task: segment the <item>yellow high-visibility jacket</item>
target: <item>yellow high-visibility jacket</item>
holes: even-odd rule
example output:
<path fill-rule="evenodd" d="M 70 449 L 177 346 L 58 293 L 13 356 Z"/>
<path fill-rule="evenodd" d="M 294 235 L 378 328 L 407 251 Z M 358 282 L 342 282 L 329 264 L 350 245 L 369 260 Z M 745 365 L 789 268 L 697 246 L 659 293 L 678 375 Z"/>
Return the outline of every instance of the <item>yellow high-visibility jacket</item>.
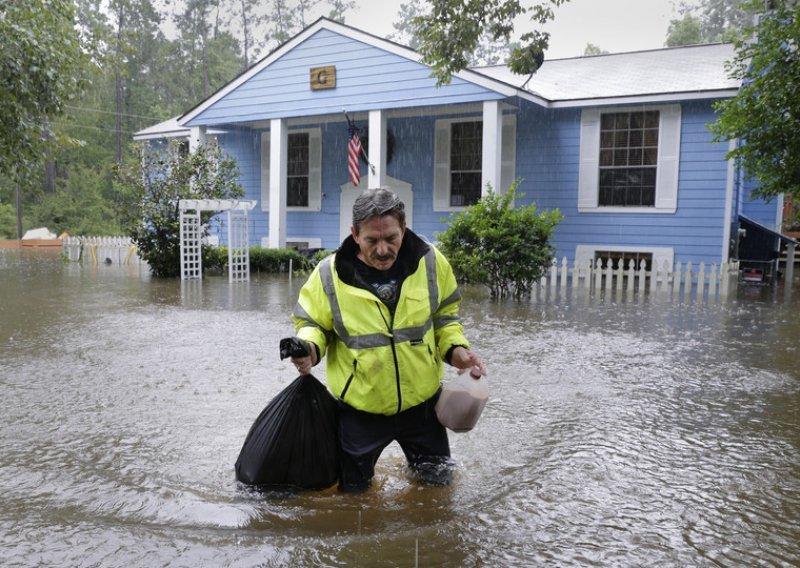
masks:
<path fill-rule="evenodd" d="M 414 260 L 418 257 L 416 267 L 403 281 L 394 315 L 372 292 L 361 287 L 343 282 L 337 269 L 345 262 L 356 262 L 353 250 L 355 243 L 349 243 L 350 255 L 344 254 L 347 242 L 333 255 L 321 261 L 302 288 L 292 316 L 298 338 L 317 344 L 320 358 L 327 353 L 326 370 L 328 386 L 334 395 L 354 408 L 376 414 L 393 415 L 428 400 L 436 393 L 443 377 L 445 356 L 452 347 L 460 345 L 469 348 L 458 314 L 461 297 L 451 266 L 441 252 L 407 230 L 402 247 L 409 247 Z"/>

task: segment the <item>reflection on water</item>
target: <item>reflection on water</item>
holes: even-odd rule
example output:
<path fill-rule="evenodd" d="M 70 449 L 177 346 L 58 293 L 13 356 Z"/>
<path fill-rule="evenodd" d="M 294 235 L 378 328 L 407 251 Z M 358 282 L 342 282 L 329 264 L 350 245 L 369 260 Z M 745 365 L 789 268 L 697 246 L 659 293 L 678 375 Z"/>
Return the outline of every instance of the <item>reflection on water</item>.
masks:
<path fill-rule="evenodd" d="M 293 332 L 287 317 L 303 279 L 272 276 L 230 286 L 224 276 L 187 283 L 151 279 L 137 267 L 93 267 L 62 263 L 56 254 L 0 251 L 0 400 L 4 418 L 0 426 L 0 545 L 6 565 L 157 566 L 610 566 L 795 566 L 800 556 L 800 325 L 797 302 L 763 289 L 740 289 L 736 298 L 711 304 L 575 296 L 555 302 L 493 303 L 478 291 L 465 290 L 464 316 L 471 340 L 490 366 L 490 400 L 475 431 L 451 435 L 452 452 L 459 466 L 452 487 L 418 487 L 406 474 L 402 452 L 393 444 L 379 462 L 375 487 L 365 495 L 338 495 L 334 490 L 308 494 L 263 496 L 235 483 L 232 466 L 251 423 L 269 399 L 295 378 L 292 367 L 278 358 L 278 339 Z"/>

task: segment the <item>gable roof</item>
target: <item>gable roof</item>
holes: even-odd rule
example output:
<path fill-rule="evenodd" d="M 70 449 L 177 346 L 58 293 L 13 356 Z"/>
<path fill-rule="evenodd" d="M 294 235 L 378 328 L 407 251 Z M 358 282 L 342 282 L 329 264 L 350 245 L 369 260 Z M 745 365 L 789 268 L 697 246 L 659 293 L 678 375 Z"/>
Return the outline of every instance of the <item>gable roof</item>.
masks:
<path fill-rule="evenodd" d="M 433 104 L 438 97 L 445 98 L 453 93 L 463 96 L 464 89 L 470 89 L 472 99 L 500 99 L 515 96 L 519 90 L 506 83 L 468 69 L 454 75 L 452 84 L 435 89 L 436 95 L 430 94 L 436 80 L 431 78 L 429 68 L 421 61 L 422 57 L 418 52 L 396 43 L 322 17 L 179 118 L 179 126 L 223 122 L 213 111 L 232 107 L 231 100 L 244 90 L 250 90 L 250 84 L 258 85 L 263 101 L 256 101 L 251 92 L 247 96 L 258 105 L 264 116 L 253 116 L 257 120 L 272 116 L 293 110 L 279 105 L 287 99 L 287 88 L 291 85 L 297 86 L 302 73 L 306 73 L 302 80 L 304 86 L 308 76 L 308 67 L 321 65 L 325 58 L 335 62 L 339 56 L 350 65 L 360 56 L 374 61 L 366 63 L 376 69 L 390 61 L 378 61 L 380 53 L 387 56 L 387 60 L 409 63 L 417 67 L 417 84 L 408 88 L 410 93 L 426 90 L 428 100 L 423 104 Z M 335 104 L 325 98 L 343 97 L 337 78 L 337 94 L 317 92 L 313 102 L 307 101 L 309 107 L 297 109 L 302 113 L 324 114 L 327 102 L 332 110 Z M 360 48 L 347 47 L 346 52 L 338 51 L 344 47 L 335 43 L 337 37 L 357 42 Z M 399 106 L 412 106 L 413 97 L 391 101 Z M 362 85 L 349 84 L 360 95 L 368 94 Z M 385 101 L 374 100 L 363 104 L 385 109 L 380 103 Z M 290 59 L 296 62 L 295 68 L 290 70 L 287 63 Z M 299 105 L 302 101 L 296 96 L 293 101 Z M 343 108 L 339 101 L 336 113 Z M 424 81 L 418 76 L 421 71 Z"/>
<path fill-rule="evenodd" d="M 734 46 L 729 44 L 701 45 L 562 59 L 547 60 L 533 76 L 513 74 L 506 65 L 500 65 L 470 68 L 454 75 L 454 83 L 472 87 L 471 99 L 520 97 L 546 108 L 577 107 L 733 97 L 739 91 L 740 82 L 727 76 L 725 64 L 735 56 Z M 352 27 L 325 18 L 321 18 L 184 114 L 137 132 L 134 138 L 143 139 L 186 135 L 188 126 L 196 124 L 222 124 L 223 120 L 213 116 L 214 108 L 227 105 L 238 89 L 249 81 L 260 88 L 272 88 L 274 84 L 267 70 L 310 39 L 336 35 L 358 42 L 426 70 L 425 77 L 430 77 L 421 55 L 412 49 Z M 398 107 L 434 105 L 434 99 L 430 96 L 417 100 L 394 100 Z M 363 103 L 371 108 L 386 108 L 376 96 Z M 266 97 L 259 101 L 259 111 L 282 96 L 277 92 L 270 102 Z M 272 116 L 290 112 L 286 106 L 275 105 Z M 408 90 L 415 93 L 422 92 L 409 83 Z M 315 112 L 324 113 L 325 109 L 318 107 Z M 292 98 L 284 92 L 283 99 Z"/>
<path fill-rule="evenodd" d="M 734 46 L 729 44 L 707 44 L 701 45 L 564 59 L 546 60 L 539 70 L 531 77 L 513 74 L 506 65 L 472 68 L 478 72 L 507 83 L 529 94 L 540 97 L 548 102 L 550 107 L 580 106 L 621 103 L 697 99 L 735 96 L 740 86 L 740 81 L 728 77 L 725 64 L 735 56 Z"/>

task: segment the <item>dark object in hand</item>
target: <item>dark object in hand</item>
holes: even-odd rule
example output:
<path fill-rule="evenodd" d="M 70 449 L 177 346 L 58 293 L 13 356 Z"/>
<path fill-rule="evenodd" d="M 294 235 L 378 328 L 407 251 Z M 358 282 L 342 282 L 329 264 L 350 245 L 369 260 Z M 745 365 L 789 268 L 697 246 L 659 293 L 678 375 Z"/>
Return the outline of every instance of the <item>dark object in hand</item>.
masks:
<path fill-rule="evenodd" d="M 294 336 L 292 337 L 288 337 L 280 340 L 279 349 L 280 347 L 280 359 L 282 360 L 291 357 L 305 357 L 310 355 L 310 351 L 307 343 L 300 339 Z"/>

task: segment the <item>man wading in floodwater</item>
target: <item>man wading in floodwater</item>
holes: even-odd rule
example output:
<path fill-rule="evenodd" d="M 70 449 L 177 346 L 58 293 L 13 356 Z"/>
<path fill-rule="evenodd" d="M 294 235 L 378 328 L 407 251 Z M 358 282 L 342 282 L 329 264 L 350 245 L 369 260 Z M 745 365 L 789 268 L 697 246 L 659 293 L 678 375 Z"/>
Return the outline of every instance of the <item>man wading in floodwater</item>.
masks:
<path fill-rule="evenodd" d="M 300 373 L 307 374 L 327 352 L 327 384 L 339 401 L 340 491 L 357 491 L 369 488 L 380 453 L 393 441 L 398 441 L 416 478 L 427 483 L 442 485 L 451 482 L 450 451 L 446 430 L 437 419 L 434 408 L 439 395 L 445 361 L 463 371 L 476 366 L 484 376 L 487 371 L 479 356 L 470 350 L 457 314 L 461 297 L 450 264 L 442 254 L 406 227 L 404 203 L 388 189 L 369 189 L 354 201 L 351 234 L 334 254 L 320 263 L 301 290 L 292 318 L 299 338 L 305 342 L 310 356 L 291 358 Z"/>

